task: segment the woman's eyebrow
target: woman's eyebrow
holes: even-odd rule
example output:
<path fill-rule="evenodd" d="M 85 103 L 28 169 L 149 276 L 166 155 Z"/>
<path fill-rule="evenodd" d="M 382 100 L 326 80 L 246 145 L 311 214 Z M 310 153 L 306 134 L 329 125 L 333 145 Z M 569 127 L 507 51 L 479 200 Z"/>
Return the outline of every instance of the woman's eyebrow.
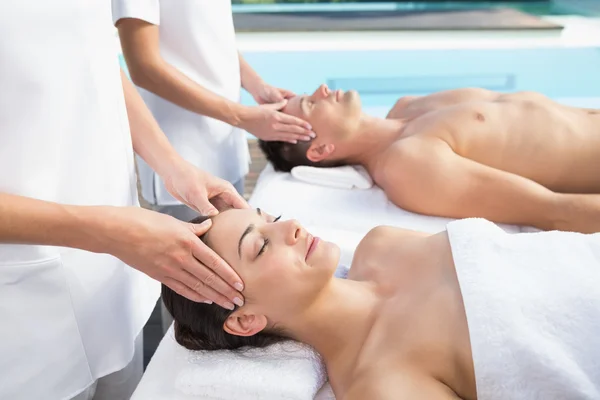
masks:
<path fill-rule="evenodd" d="M 255 226 L 254 224 L 250 224 L 243 233 L 240 238 L 238 245 L 238 254 L 240 261 L 241 259 L 241 251 L 243 239 L 254 230 Z"/>
<path fill-rule="evenodd" d="M 250 224 L 242 234 L 239 241 L 238 246 L 238 255 L 241 261 L 241 251 L 243 240 L 243 239 L 255 229 L 255 225 L 254 224 Z M 262 212 L 260 208 L 256 208 L 256 211 L 259 216 L 262 217 Z"/>

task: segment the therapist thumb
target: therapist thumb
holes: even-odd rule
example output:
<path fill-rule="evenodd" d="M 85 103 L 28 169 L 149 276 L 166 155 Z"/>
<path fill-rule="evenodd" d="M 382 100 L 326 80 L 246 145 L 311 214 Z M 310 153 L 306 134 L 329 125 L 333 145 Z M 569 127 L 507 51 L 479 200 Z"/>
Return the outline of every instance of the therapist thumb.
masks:
<path fill-rule="evenodd" d="M 200 214 L 208 217 L 212 217 L 218 215 L 219 211 L 212 205 L 208 199 L 203 199 L 198 201 L 194 202 L 194 207 L 198 210 Z"/>
<path fill-rule="evenodd" d="M 198 224 L 194 223 L 192 223 L 192 229 L 193 233 L 197 236 L 201 236 L 205 234 L 210 228 L 212 225 L 212 220 L 209 218 L 208 218 L 202 222 Z"/>
<path fill-rule="evenodd" d="M 262 105 L 264 107 L 275 111 L 279 111 L 283 109 L 287 104 L 287 100 L 285 99 L 282 100 L 275 103 L 271 103 Z"/>

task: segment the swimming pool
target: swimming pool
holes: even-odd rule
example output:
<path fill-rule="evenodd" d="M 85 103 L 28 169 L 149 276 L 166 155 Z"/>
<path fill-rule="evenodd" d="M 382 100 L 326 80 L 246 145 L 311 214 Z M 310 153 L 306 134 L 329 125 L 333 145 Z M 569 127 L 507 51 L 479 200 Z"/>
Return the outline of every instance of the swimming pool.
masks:
<path fill-rule="evenodd" d="M 378 11 L 388 11 L 397 10 L 416 11 L 437 10 L 484 9 L 504 7 L 511 8 L 531 14 L 540 16 L 553 15 L 571 15 L 575 13 L 583 15 L 591 15 L 599 13 L 599 7 L 596 0 L 568 0 L 540 1 L 530 0 L 521 2 L 509 1 L 478 2 L 470 1 L 438 1 L 416 2 L 405 1 L 399 2 L 368 2 L 330 3 L 297 3 L 237 4 L 236 0 L 232 6 L 233 12 L 269 12 L 292 11 L 296 12 L 317 11 L 357 11 L 361 10 Z"/>
<path fill-rule="evenodd" d="M 558 17 L 551 20 L 566 26 L 561 33 L 542 34 L 522 31 L 506 32 L 458 32 L 440 31 L 424 33 L 407 32 L 355 33 L 354 32 L 281 34 L 246 33 L 237 35 L 239 49 L 250 63 L 267 82 L 300 93 L 311 93 L 322 83 L 328 83 L 332 89 L 356 89 L 361 95 L 364 111 L 372 115 L 383 117 L 398 98 L 405 95 L 421 95 L 454 88 L 475 86 L 503 92 L 527 90 L 540 92 L 558 101 L 575 106 L 600 109 L 600 29 L 600 19 L 576 17 Z M 254 105 L 253 98 L 243 91 L 242 104 Z M 125 66 L 121 55 L 121 65 Z"/>
<path fill-rule="evenodd" d="M 290 89 L 298 93 L 311 93 L 322 83 L 326 83 L 333 89 L 355 89 L 360 93 L 365 112 L 382 117 L 398 98 L 405 95 L 421 95 L 443 90 L 464 87 L 480 87 L 502 92 L 526 91 L 536 91 L 558 100 L 576 105 L 600 108 L 600 55 L 600 48 L 556 48 L 504 49 L 470 49 L 343 51 L 281 51 L 245 52 L 244 56 L 265 80 L 274 85 Z M 244 92 L 241 99 L 244 104 L 253 104 L 252 98 Z"/>

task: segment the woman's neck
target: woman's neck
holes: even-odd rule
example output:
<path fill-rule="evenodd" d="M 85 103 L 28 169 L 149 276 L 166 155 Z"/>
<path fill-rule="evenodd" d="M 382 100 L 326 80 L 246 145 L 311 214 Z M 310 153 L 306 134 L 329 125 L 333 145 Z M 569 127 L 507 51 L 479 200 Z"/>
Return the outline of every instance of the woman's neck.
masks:
<path fill-rule="evenodd" d="M 328 361 L 335 359 L 344 352 L 355 350 L 359 351 L 371 328 L 377 306 L 381 302 L 381 298 L 377 293 L 375 285 L 371 283 L 333 278 L 310 307 L 303 312 L 301 316 L 296 315 L 294 320 L 284 325 L 294 338 L 312 346 Z"/>

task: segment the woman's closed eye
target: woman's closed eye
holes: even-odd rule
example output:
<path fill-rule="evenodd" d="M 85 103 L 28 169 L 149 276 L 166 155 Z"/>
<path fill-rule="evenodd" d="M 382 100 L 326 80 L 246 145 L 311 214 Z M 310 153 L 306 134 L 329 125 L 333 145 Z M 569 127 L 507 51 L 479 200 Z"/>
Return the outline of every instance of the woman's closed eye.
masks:
<path fill-rule="evenodd" d="M 268 238 L 265 238 L 263 244 L 260 249 L 256 257 L 257 258 L 262 254 L 263 254 L 266 248 L 270 242 Z M 273 223 L 278 222 L 276 221 L 280 220 L 281 216 L 280 216 L 276 218 L 271 222 Z"/>
<path fill-rule="evenodd" d="M 265 250 L 270 241 L 269 240 L 268 238 L 265 238 L 262 247 L 260 249 L 256 258 L 257 258 L 264 253 Z"/>

